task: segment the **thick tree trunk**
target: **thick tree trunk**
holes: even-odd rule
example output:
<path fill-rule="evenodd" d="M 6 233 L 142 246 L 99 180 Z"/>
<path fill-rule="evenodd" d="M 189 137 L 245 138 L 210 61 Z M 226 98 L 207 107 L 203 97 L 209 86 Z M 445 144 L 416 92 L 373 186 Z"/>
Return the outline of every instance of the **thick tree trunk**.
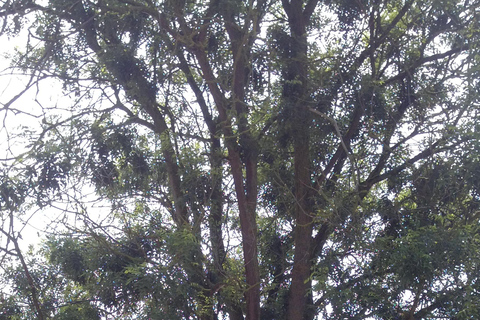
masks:
<path fill-rule="evenodd" d="M 248 113 L 248 109 L 245 103 L 245 87 L 248 74 L 246 66 L 246 58 L 249 53 L 247 48 L 243 45 L 245 34 L 231 31 L 227 24 L 227 29 L 231 37 L 234 61 L 235 65 L 233 79 L 233 97 L 234 105 L 237 115 L 237 122 L 240 137 L 239 144 L 242 156 L 238 153 L 238 158 L 245 164 L 245 179 L 243 179 L 243 173 L 236 168 L 234 173 L 235 160 L 231 159 L 232 168 L 239 207 L 243 244 L 245 264 L 248 288 L 246 292 L 247 308 L 246 320 L 255 320 L 260 318 L 260 280 L 258 260 L 257 236 L 256 212 L 258 187 L 257 182 L 257 161 L 258 147 L 257 143 L 253 138 L 247 122 Z M 240 208 L 246 206 L 244 215 L 240 209 Z M 232 142 L 232 148 L 228 148 L 230 157 L 230 149 L 234 148 Z M 241 201 L 245 201 L 245 204 L 240 204 Z M 237 155 L 232 154 L 233 157 L 237 157 Z"/>
<path fill-rule="evenodd" d="M 290 59 L 286 74 L 284 96 L 289 112 L 292 130 L 294 151 L 295 197 L 295 211 L 296 225 L 294 233 L 294 262 L 288 304 L 287 319 L 292 320 L 306 319 L 307 315 L 307 304 L 312 299 L 308 295 L 311 284 L 310 280 L 313 221 L 311 201 L 311 192 L 309 136 L 310 117 L 308 113 L 307 70 L 308 66 L 307 53 L 306 24 L 309 18 L 304 13 L 302 6 L 302 1 L 294 1 L 290 3 L 284 1 L 284 7 L 288 16 L 291 34 Z"/>
<path fill-rule="evenodd" d="M 230 164 L 234 181 L 237 198 L 241 229 L 245 271 L 247 286 L 245 294 L 247 306 L 246 320 L 257 320 L 260 316 L 260 281 L 258 261 L 257 239 L 257 229 L 255 216 L 255 212 L 252 208 L 252 205 L 248 203 L 247 197 L 244 191 L 243 176 L 242 168 L 239 153 L 229 151 Z"/>
<path fill-rule="evenodd" d="M 299 141 L 300 135 L 295 140 L 295 192 L 296 204 L 295 208 L 296 222 L 294 237 L 295 252 L 291 286 L 288 307 L 288 319 L 304 319 L 304 314 L 307 304 L 307 294 L 311 283 L 309 279 L 311 271 L 311 248 L 313 223 L 312 214 L 308 205 L 309 183 L 309 157 L 307 156 L 309 152 L 308 147 L 308 136 L 304 136 L 303 142 Z"/>

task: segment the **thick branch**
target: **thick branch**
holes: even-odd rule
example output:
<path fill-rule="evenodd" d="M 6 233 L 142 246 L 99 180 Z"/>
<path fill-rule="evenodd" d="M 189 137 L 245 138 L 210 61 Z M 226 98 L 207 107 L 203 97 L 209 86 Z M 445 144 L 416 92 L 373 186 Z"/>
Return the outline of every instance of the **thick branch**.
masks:
<path fill-rule="evenodd" d="M 231 125 L 231 120 L 227 114 L 228 105 L 225 96 L 221 93 L 207 57 L 205 51 L 198 47 L 189 48 L 196 56 L 206 82 L 214 99 L 220 119 L 220 123 L 225 139 L 225 143 L 228 150 L 228 157 L 234 182 L 237 199 L 240 220 L 246 279 L 248 288 L 245 294 L 247 302 L 247 320 L 259 319 L 260 313 L 260 278 L 259 273 L 256 235 L 257 231 L 255 215 L 255 210 L 256 200 L 252 203 L 252 198 L 257 196 L 252 194 L 252 188 L 256 188 L 256 169 L 254 169 L 255 163 L 249 163 L 246 169 L 248 178 L 247 185 L 244 185 L 243 166 L 240 154 L 240 147 L 236 141 L 236 136 L 233 131 Z M 237 94 L 241 94 L 241 88 L 237 88 Z"/>

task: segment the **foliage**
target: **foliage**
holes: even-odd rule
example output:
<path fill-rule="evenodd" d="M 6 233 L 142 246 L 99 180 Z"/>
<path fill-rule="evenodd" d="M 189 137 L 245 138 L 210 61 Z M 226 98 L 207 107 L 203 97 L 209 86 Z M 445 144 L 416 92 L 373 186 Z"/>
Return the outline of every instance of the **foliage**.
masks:
<path fill-rule="evenodd" d="M 88 0 L 8 0 L 0 6 L 1 35 L 26 40 L 10 57 L 11 65 L 4 76 L 19 73 L 26 77 L 26 87 L 2 103 L 3 133 L 7 146 L 0 175 L 1 277 L 5 289 L 0 298 L 0 319 L 259 319 L 475 319 L 479 317 L 480 188 L 478 119 L 480 1 L 472 0 L 385 1 L 311 0 L 254 1 Z M 39 249 L 26 251 L 21 248 L 22 233 L 33 215 L 51 219 Z M 55 104 L 43 97 L 47 86 L 60 84 L 64 99 Z M 14 129 L 7 120 L 19 115 L 35 124 Z M 23 106 L 21 101 L 36 87 L 40 88 L 35 98 L 39 106 Z"/>

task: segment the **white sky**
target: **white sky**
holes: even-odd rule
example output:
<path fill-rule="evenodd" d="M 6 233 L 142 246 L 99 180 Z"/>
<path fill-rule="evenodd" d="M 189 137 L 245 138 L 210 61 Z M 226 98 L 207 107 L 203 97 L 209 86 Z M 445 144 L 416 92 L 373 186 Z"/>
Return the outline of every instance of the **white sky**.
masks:
<path fill-rule="evenodd" d="M 28 128 L 35 130 L 39 128 L 42 112 L 41 106 L 53 106 L 64 103 L 68 100 L 61 96 L 61 84 L 52 80 L 45 80 L 38 85 L 33 86 L 5 110 L 5 104 L 24 90 L 29 81 L 29 77 L 9 69 L 10 63 L 9 56 L 17 46 L 21 48 L 25 41 L 25 36 L 10 39 L 5 36 L 0 36 L 0 43 L 0 155 L 0 159 L 9 159 L 22 154 L 25 150 L 25 141 L 21 135 Z M 14 221 L 14 228 L 16 232 L 21 232 L 20 244 L 24 251 L 30 245 L 38 243 L 39 239 L 45 235 L 44 230 L 52 218 L 41 211 L 34 208 L 21 217 L 22 221 L 18 220 Z M 0 245 L 4 245 L 5 237 L 0 235 Z M 9 227 L 7 222 L 2 227 Z M 7 215 L 4 211 L 1 215 Z M 28 222 L 25 226 L 24 222 Z"/>

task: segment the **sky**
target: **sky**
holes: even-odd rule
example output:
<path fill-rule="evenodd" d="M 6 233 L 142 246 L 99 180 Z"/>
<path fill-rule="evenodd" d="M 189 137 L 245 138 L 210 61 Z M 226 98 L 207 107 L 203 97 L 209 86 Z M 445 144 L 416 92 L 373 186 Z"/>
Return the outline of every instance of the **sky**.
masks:
<path fill-rule="evenodd" d="M 30 81 L 30 77 L 10 68 L 10 61 L 12 54 L 17 47 L 21 48 L 26 39 L 25 34 L 15 38 L 9 38 L 0 35 L 0 122 L 0 162 L 3 168 L 7 168 L 9 176 L 13 171 L 8 169 L 14 162 L 26 150 L 26 139 L 22 136 L 29 130 L 38 130 L 42 115 L 42 107 L 49 107 L 65 103 L 67 99 L 61 96 L 61 84 L 49 79 L 31 87 L 27 91 L 23 92 Z M 20 245 L 24 251 L 29 245 L 36 244 L 45 236 L 44 228 L 49 225 L 51 218 L 38 209 L 30 209 L 18 219 L 13 222 L 15 232 L 21 232 Z M 11 221 L 5 217 L 6 213 L 4 211 L 1 216 L 2 223 L 1 228 L 7 229 L 11 228 Z M 5 244 L 5 237 L 0 235 L 0 245 Z M 22 94 L 14 102 L 9 104 L 18 94 Z"/>
<path fill-rule="evenodd" d="M 55 108 L 54 114 L 66 116 L 72 115 L 69 110 L 73 102 L 72 98 L 65 94 L 60 80 L 46 79 L 24 91 L 31 81 L 30 77 L 17 70 L 12 71 L 10 67 L 12 54 L 17 49 L 23 48 L 27 39 L 25 32 L 18 37 L 12 38 L 0 35 L 0 122 L 0 168 L 7 168 L 11 177 L 13 171 L 8 169 L 11 165 L 27 150 L 28 141 L 24 136 L 29 130 L 38 131 L 43 117 L 49 112 L 50 116 L 53 112 L 48 108 Z M 13 222 L 15 232 L 21 233 L 20 242 L 23 251 L 31 245 L 36 245 L 52 231 L 58 232 L 67 219 L 72 225 L 81 225 L 81 221 L 77 221 L 78 216 L 74 211 L 80 211 L 73 202 L 69 201 L 71 195 L 65 195 L 62 202 L 55 203 L 53 207 L 47 209 L 31 208 Z M 103 221 L 111 212 L 108 204 L 98 200 L 93 186 L 70 191 L 84 200 L 86 215 L 97 222 Z M 10 221 L 4 213 L 0 212 L 0 227 L 5 230 L 10 228 Z M 0 247 L 4 244 L 6 239 L 0 232 Z M 8 103 L 21 92 L 20 96 L 11 104 Z"/>

